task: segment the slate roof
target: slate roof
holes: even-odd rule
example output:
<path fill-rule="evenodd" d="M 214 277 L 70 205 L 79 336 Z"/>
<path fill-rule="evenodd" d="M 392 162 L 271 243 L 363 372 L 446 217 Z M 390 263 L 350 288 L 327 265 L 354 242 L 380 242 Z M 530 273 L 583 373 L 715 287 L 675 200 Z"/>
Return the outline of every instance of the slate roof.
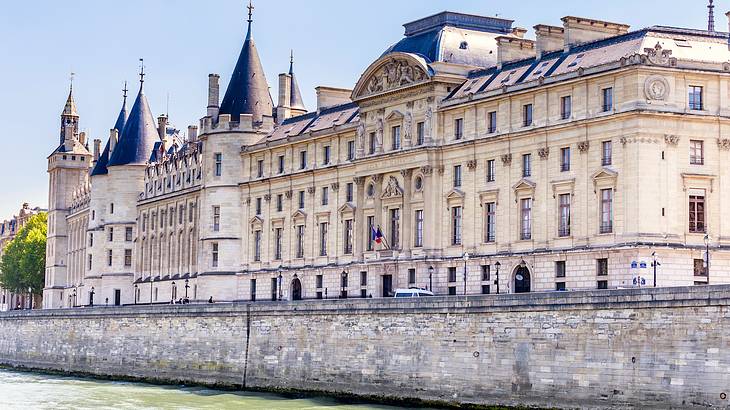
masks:
<path fill-rule="evenodd" d="M 69 116 L 78 117 L 78 114 L 76 105 L 72 94 L 73 90 L 71 86 L 68 97 L 63 109 L 62 116 Z"/>
<path fill-rule="evenodd" d="M 109 140 L 107 140 L 105 147 L 93 169 L 92 168 L 91 176 L 104 175 L 108 173 L 108 168 L 110 144 Z M 120 137 L 127 120 L 126 95 L 124 95 L 123 104 L 113 129 L 117 130 Z"/>
<path fill-rule="evenodd" d="M 345 104 L 338 105 L 326 108 L 318 112 L 312 112 L 299 116 L 290 118 L 286 120 L 259 143 L 271 142 L 293 137 L 307 133 L 358 122 L 359 120 L 359 110 L 355 103 L 350 102 Z"/>
<path fill-rule="evenodd" d="M 155 125 L 155 121 L 141 83 L 139 91 L 123 130 L 108 162 L 108 166 L 113 166 L 135 164 L 133 165 L 145 164 L 154 148 L 156 142 L 160 140 L 158 132 Z"/>
<path fill-rule="evenodd" d="M 306 110 L 303 100 L 302 95 L 299 88 L 293 68 L 293 55 L 291 59 L 289 73 L 291 77 L 290 98 L 290 108 L 295 109 L 302 110 Z"/>

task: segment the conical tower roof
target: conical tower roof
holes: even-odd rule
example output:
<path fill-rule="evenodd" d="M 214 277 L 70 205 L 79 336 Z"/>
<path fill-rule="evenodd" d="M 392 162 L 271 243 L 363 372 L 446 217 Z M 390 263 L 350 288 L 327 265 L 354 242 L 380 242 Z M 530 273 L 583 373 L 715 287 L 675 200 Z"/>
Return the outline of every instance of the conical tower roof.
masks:
<path fill-rule="evenodd" d="M 73 96 L 73 86 L 71 85 L 69 92 L 69 94 L 62 113 L 62 116 L 73 117 L 78 117 L 77 108 Z"/>
<path fill-rule="evenodd" d="M 104 175 L 108 173 L 108 167 L 110 146 L 110 142 L 108 139 L 105 147 L 93 169 L 90 176 L 100 175 Z M 126 83 L 125 85 L 123 100 L 123 104 L 115 124 L 114 127 L 120 135 L 124 129 L 128 117 L 126 103 Z"/>
<path fill-rule="evenodd" d="M 159 140 L 159 136 L 151 110 L 143 89 L 143 81 L 141 81 L 140 90 L 133 105 L 118 141 L 109 159 L 108 166 L 129 165 L 138 165 L 145 164 L 154 148 L 155 143 Z"/>
<path fill-rule="evenodd" d="M 300 110 L 306 111 L 301 93 L 294 73 L 293 66 L 293 53 L 292 51 L 290 62 L 290 68 L 289 73 L 291 77 L 290 102 L 290 108 Z"/>
<path fill-rule="evenodd" d="M 240 114 L 252 114 L 255 121 L 261 121 L 263 116 L 273 116 L 273 102 L 258 53 L 252 37 L 251 30 L 252 20 L 250 11 L 253 7 L 249 5 L 248 31 L 239 57 L 219 110 L 220 114 L 231 114 L 231 121 L 240 121 Z"/>

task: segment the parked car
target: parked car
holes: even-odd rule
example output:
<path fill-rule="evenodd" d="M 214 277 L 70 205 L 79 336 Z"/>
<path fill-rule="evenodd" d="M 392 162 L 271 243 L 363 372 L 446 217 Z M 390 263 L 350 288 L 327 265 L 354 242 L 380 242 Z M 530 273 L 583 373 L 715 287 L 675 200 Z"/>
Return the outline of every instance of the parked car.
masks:
<path fill-rule="evenodd" d="M 395 298 L 407 298 L 422 297 L 426 297 L 435 296 L 432 292 L 425 289 L 415 288 L 409 288 L 407 289 L 396 289 L 394 295 Z"/>

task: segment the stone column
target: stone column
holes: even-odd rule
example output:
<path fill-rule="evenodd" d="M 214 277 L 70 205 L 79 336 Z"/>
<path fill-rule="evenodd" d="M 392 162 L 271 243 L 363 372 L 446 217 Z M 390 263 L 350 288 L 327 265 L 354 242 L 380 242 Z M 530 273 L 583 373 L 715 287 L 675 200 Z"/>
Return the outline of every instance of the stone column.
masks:
<path fill-rule="evenodd" d="M 435 230 L 438 220 L 441 216 L 440 214 L 434 206 L 433 196 L 437 194 L 435 183 L 433 176 L 433 167 L 430 165 L 421 166 L 421 172 L 423 176 L 424 214 L 423 240 L 424 240 L 423 246 L 427 250 L 431 250 L 435 248 L 436 244 Z"/>
<path fill-rule="evenodd" d="M 364 261 L 364 251 L 363 253 L 364 246 L 370 233 L 366 232 L 367 228 L 364 221 L 365 186 L 365 177 L 354 177 L 354 181 L 356 188 L 355 218 L 354 227 L 355 232 L 354 236 L 355 256 L 359 261 Z"/>
<path fill-rule="evenodd" d="M 410 256 L 412 235 L 411 230 L 413 219 L 411 208 L 411 198 L 412 184 L 411 178 L 413 170 L 411 169 L 400 170 L 403 177 L 403 200 L 401 222 L 402 220 L 401 245 L 402 252 L 407 256 Z"/>
<path fill-rule="evenodd" d="M 374 224 L 376 228 L 380 226 L 385 235 L 385 230 L 386 231 L 382 225 L 382 202 L 381 198 L 382 192 L 382 186 L 383 174 L 377 174 L 372 176 L 373 182 L 375 187 L 374 194 Z"/>

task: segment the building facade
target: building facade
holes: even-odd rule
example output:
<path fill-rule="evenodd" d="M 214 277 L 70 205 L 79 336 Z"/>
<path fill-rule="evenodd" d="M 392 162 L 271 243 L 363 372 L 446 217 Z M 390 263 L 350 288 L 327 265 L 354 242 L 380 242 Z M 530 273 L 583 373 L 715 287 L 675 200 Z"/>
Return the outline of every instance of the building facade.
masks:
<path fill-rule="evenodd" d="M 12 241 L 20 230 L 26 223 L 30 217 L 39 213 L 46 211 L 38 207 L 31 208 L 28 203 L 23 203 L 17 215 L 13 215 L 13 217 L 0 223 L 0 260 L 2 257 L 4 248 Z M 6 311 L 14 309 L 27 309 L 31 307 L 31 297 L 27 294 L 20 294 L 14 293 L 7 289 L 0 287 L 0 311 Z"/>
<path fill-rule="evenodd" d="M 352 90 L 318 86 L 316 110 L 305 110 L 293 70 L 280 75 L 277 106 L 273 103 L 253 39 L 251 19 L 239 59 L 221 103 L 218 75 L 210 74 L 207 115 L 183 137 L 168 132 L 167 119 L 160 116 L 156 130 L 142 91 L 127 120 L 124 107 L 108 144 L 109 163 L 104 174 L 95 172 L 105 155 L 80 151 L 81 167 L 57 159 L 84 144 L 75 110 L 64 110 L 62 136 L 68 132 L 76 145 L 64 143 L 49 159 L 52 190 L 46 308 L 96 304 L 162 303 L 180 299 L 234 301 L 346 297 L 388 297 L 397 288 L 417 286 L 452 295 L 652 286 L 655 266 L 658 287 L 730 282 L 730 224 L 720 218 L 730 191 L 725 161 L 729 159 L 730 50 L 728 33 L 657 26 L 630 32 L 628 25 L 569 16 L 558 26 L 536 25 L 534 41 L 510 20 L 446 12 L 405 24 L 405 35 L 366 69 Z M 120 151 L 136 153 L 115 162 Z"/>

